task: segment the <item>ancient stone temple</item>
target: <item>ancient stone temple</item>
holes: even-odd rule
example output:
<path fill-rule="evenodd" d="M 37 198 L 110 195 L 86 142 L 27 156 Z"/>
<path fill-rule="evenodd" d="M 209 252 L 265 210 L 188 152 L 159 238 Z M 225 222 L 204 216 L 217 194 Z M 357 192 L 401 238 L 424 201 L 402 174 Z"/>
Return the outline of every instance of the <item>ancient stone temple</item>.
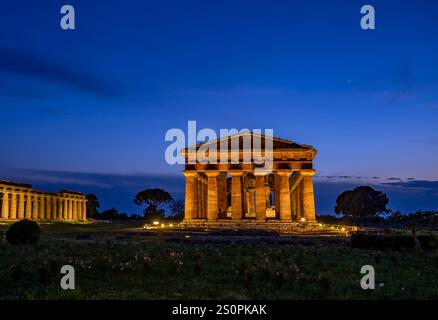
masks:
<path fill-rule="evenodd" d="M 270 154 L 272 167 L 268 170 L 264 170 L 261 165 L 255 162 L 251 154 L 254 150 L 254 144 L 250 143 L 256 134 L 248 132 L 211 141 L 184 149 L 182 153 L 186 161 L 184 173 L 186 179 L 185 202 L 185 211 L 184 224 L 189 225 L 204 224 L 208 225 L 217 224 L 282 224 L 310 224 L 316 222 L 313 181 L 315 170 L 312 163 L 317 151 L 312 147 L 277 138 L 271 138 L 270 151 L 267 150 L 262 137 L 262 142 L 259 147 L 261 153 Z M 208 150 L 207 155 L 208 159 L 216 161 L 189 161 L 190 153 L 200 149 Z M 228 161 L 219 160 L 224 152 L 228 154 Z M 240 146 L 238 151 L 232 150 L 233 141 Z M 216 144 L 216 150 L 210 150 L 208 145 Z M 219 148 L 224 145 L 229 147 L 225 150 Z M 251 160 L 245 162 L 245 158 Z"/>
<path fill-rule="evenodd" d="M 65 190 L 61 190 L 56 193 L 36 191 L 32 189 L 32 185 L 0 180 L 0 195 L 1 197 L 0 220 L 19 220 L 23 219 L 38 220 L 78 221 L 86 219 L 86 198 L 83 193 Z"/>

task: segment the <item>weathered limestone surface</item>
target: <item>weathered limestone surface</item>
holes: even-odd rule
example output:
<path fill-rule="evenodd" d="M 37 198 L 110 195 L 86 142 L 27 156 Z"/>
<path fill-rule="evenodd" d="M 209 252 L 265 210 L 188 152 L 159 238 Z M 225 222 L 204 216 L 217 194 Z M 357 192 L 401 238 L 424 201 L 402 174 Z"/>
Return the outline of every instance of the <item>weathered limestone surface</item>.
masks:
<path fill-rule="evenodd" d="M 3 180 L 0 180 L 0 191 L 1 209 L 0 220 L 19 220 L 23 219 L 38 220 L 58 220 L 77 221 L 86 220 L 86 199 L 84 193 L 62 190 L 57 193 L 42 192 L 33 190 L 31 185 Z"/>

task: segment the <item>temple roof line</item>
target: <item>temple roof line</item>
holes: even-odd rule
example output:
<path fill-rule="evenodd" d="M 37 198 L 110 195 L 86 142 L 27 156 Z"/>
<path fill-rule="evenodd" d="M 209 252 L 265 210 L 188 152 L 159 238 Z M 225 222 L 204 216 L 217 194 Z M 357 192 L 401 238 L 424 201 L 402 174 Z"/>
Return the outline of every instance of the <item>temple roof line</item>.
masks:
<path fill-rule="evenodd" d="M 77 191 L 62 189 L 57 192 L 52 192 L 35 190 L 31 184 L 29 184 L 17 182 L 6 180 L 0 179 L 0 192 L 1 190 L 1 185 L 6 186 L 11 188 L 16 187 L 16 188 L 31 189 L 32 192 L 37 194 L 54 195 L 65 194 L 72 195 L 85 196 L 85 194 L 81 192 Z"/>
<path fill-rule="evenodd" d="M 264 145 L 265 141 L 271 137 L 265 135 L 259 134 L 252 132 L 247 131 L 223 137 L 217 139 L 196 144 L 182 150 L 186 151 L 194 147 L 197 149 L 203 146 L 207 146 L 211 144 L 219 144 L 223 141 L 232 139 L 239 138 L 239 146 L 242 144 L 243 138 L 247 138 L 248 135 L 251 136 L 251 142 L 253 139 L 253 137 L 260 138 L 261 140 L 261 148 L 264 149 Z M 292 141 L 275 137 L 272 137 L 273 147 L 274 150 L 289 150 L 293 149 L 306 150 L 310 150 L 317 151 L 312 146 L 304 144 L 299 144 Z M 227 145 L 230 146 L 230 143 Z"/>

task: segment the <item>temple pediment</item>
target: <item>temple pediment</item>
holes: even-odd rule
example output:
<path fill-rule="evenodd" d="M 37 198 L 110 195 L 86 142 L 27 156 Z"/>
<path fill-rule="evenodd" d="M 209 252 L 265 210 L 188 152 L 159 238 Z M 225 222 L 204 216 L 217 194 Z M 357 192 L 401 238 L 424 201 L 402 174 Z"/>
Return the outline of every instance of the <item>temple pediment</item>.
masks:
<path fill-rule="evenodd" d="M 295 142 L 275 137 L 266 137 L 266 135 L 262 135 L 251 132 L 244 132 L 240 133 L 205 142 L 197 144 L 194 148 L 198 149 L 202 146 L 204 148 L 216 147 L 216 149 L 224 151 L 222 147 L 226 146 L 230 152 L 230 150 L 236 143 L 238 141 L 239 150 L 245 150 L 249 147 L 251 149 L 256 149 L 259 145 L 262 150 L 266 150 L 266 143 L 270 143 L 268 139 L 272 139 L 272 150 L 279 150 L 316 151 L 312 146 L 307 145 L 303 144 L 299 144 Z M 193 148 L 193 146 L 183 150 L 186 151 L 190 148 Z"/>

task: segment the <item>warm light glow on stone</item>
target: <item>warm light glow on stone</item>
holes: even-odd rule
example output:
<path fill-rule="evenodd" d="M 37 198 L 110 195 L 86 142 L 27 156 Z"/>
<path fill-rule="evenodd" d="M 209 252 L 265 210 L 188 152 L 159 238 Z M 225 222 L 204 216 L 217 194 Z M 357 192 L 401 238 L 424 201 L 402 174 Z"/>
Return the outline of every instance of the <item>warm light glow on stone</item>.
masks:
<path fill-rule="evenodd" d="M 313 177 L 316 171 L 313 167 L 312 162 L 317 152 L 313 147 L 306 145 L 300 145 L 288 140 L 273 138 L 273 144 L 269 149 L 267 145 L 259 146 L 261 152 L 269 153 L 272 158 L 269 169 L 262 169 L 261 165 L 255 158 L 245 162 L 246 155 L 252 152 L 252 148 L 241 143 L 244 135 L 236 134 L 184 149 L 182 153 L 187 162 L 183 172 L 186 181 L 185 196 L 185 207 L 183 225 L 189 227 L 201 227 L 205 228 L 210 225 L 221 228 L 246 226 L 260 228 L 276 228 L 283 229 L 289 227 L 293 229 L 296 223 L 307 224 L 312 227 L 316 221 L 313 184 Z M 189 153 L 193 150 L 208 150 L 209 156 L 208 163 L 190 162 Z M 256 133 L 247 133 L 245 137 L 249 136 L 251 140 L 258 137 Z M 233 149 L 233 141 L 237 141 L 238 149 L 243 148 L 237 152 Z M 223 145 L 227 148 L 218 153 L 215 147 Z M 221 159 L 221 154 L 227 154 L 226 160 Z M 236 161 L 231 160 L 236 155 Z"/>

